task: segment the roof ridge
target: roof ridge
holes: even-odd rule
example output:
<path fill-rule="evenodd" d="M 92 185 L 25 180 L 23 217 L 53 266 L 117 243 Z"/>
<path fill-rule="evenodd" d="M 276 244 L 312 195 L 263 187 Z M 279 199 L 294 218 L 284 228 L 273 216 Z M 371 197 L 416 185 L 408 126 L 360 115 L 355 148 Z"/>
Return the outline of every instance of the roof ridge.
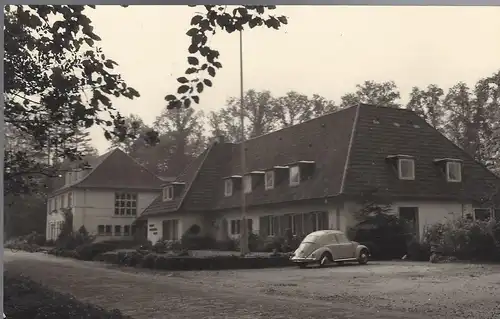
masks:
<path fill-rule="evenodd" d="M 185 191 L 180 199 L 178 204 L 176 208 L 176 211 L 178 211 L 182 205 L 185 198 L 192 186 L 194 182 L 205 162 L 210 152 L 216 144 L 214 143 L 213 143 L 207 148 L 206 153 L 195 173 L 192 178 Z"/>
<path fill-rule="evenodd" d="M 96 169 L 98 167 L 113 153 L 119 148 L 115 148 L 114 150 L 111 150 L 97 157 L 95 160 L 100 159 L 95 167 L 92 167 L 91 172 L 82 178 L 83 179 L 78 180 L 72 184 L 66 185 L 64 185 L 55 190 L 51 192 L 49 196 L 61 190 L 66 188 L 70 188 L 76 186 L 80 184 L 88 178 Z"/>
<path fill-rule="evenodd" d="M 349 141 L 348 148 L 345 161 L 343 173 L 340 187 L 339 194 L 343 194 L 345 187 L 345 182 L 351 158 L 351 151 L 358 122 L 361 105 L 360 103 L 356 108 L 356 112 L 354 117 L 353 122 L 350 139 Z"/>
<path fill-rule="evenodd" d="M 245 143 L 251 140 L 259 139 L 259 138 L 272 134 L 284 131 L 306 123 L 312 122 L 323 118 L 329 116 L 345 111 L 354 107 L 355 107 L 359 106 L 357 105 L 353 106 L 350 106 L 333 111 L 324 114 L 305 121 L 288 126 L 269 132 L 261 135 L 245 139 Z M 237 142 L 233 143 L 228 143 L 230 144 L 239 145 L 242 143 L 240 142 Z"/>
<path fill-rule="evenodd" d="M 163 180 L 157 175 L 150 171 L 147 167 L 140 163 L 134 158 L 127 153 L 122 150 L 118 148 L 115 148 L 122 152 L 134 162 L 141 167 L 147 172 L 151 175 L 153 176 L 161 182 L 163 182 Z"/>
<path fill-rule="evenodd" d="M 75 186 L 82 183 L 83 182 L 87 179 L 88 179 L 90 175 L 94 173 L 95 171 L 109 156 L 117 151 L 119 151 L 124 152 L 119 149 L 120 148 L 116 148 L 102 155 L 102 157 L 100 161 L 95 165 L 89 173 L 76 183 L 71 186 Z"/>

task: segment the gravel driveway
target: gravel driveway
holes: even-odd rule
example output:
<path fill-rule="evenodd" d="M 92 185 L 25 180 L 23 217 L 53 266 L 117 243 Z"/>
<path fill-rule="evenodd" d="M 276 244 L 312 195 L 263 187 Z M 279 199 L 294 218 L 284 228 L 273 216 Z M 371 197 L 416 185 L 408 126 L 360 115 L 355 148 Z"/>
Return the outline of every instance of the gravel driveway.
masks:
<path fill-rule="evenodd" d="M 300 269 L 294 268 L 257 270 L 182 272 L 159 272 L 150 270 L 123 268 L 97 263 L 76 261 L 47 255 L 5 251 L 5 259 L 7 270 L 20 272 L 57 290 L 71 293 L 79 299 L 110 308 L 117 308 L 136 318 L 301 318 L 331 319 L 358 318 L 390 319 L 403 318 L 411 319 L 438 318 L 498 318 L 500 314 L 499 298 L 500 292 L 500 265 L 438 264 L 399 262 L 372 263 L 365 266 L 352 265 L 338 266 L 322 269 Z"/>

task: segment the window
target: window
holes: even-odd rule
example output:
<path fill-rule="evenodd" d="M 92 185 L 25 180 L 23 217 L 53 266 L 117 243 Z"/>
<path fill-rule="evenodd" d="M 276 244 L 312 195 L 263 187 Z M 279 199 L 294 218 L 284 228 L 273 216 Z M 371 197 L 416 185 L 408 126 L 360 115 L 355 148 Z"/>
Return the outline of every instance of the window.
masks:
<path fill-rule="evenodd" d="M 412 159 L 399 159 L 398 172 L 399 170 L 399 179 L 406 180 L 414 180 L 415 178 L 415 169 L 414 160 Z"/>
<path fill-rule="evenodd" d="M 273 189 L 274 187 L 274 178 L 275 176 L 274 171 L 266 171 L 265 176 L 265 188 L 266 190 Z"/>
<path fill-rule="evenodd" d="M 163 200 L 165 201 L 169 201 L 173 200 L 174 196 L 174 190 L 173 186 L 170 185 L 163 188 Z"/>
<path fill-rule="evenodd" d="M 130 234 L 130 227 L 129 225 L 125 225 L 124 228 L 123 235 L 125 236 L 129 236 Z"/>
<path fill-rule="evenodd" d="M 290 186 L 294 186 L 299 185 L 300 181 L 300 170 L 299 166 L 291 166 L 289 172 Z"/>
<path fill-rule="evenodd" d="M 69 192 L 68 195 L 68 207 L 72 207 L 72 192 Z"/>
<path fill-rule="evenodd" d="M 137 213 L 137 194 L 123 193 L 116 193 L 115 196 L 115 215 L 124 216 L 135 216 Z"/>
<path fill-rule="evenodd" d="M 461 164 L 460 162 L 447 162 L 446 165 L 446 171 L 447 181 L 450 182 L 461 182 L 462 179 Z"/>
<path fill-rule="evenodd" d="M 61 206 L 59 207 L 63 208 L 65 207 L 64 202 L 65 204 L 65 195 L 61 195 L 60 200 L 60 204 Z"/>
<path fill-rule="evenodd" d="M 476 220 L 485 221 L 491 218 L 491 210 L 487 208 L 478 208 L 474 209 L 474 219 Z"/>
<path fill-rule="evenodd" d="M 57 197 L 54 197 L 54 210 L 57 210 L 58 208 L 58 202 Z"/>
<path fill-rule="evenodd" d="M 114 235 L 117 236 L 121 236 L 121 225 L 115 225 L 114 230 Z"/>
<path fill-rule="evenodd" d="M 105 225 L 105 235 L 110 235 L 108 236 L 112 235 L 112 226 L 110 225 Z"/>
<path fill-rule="evenodd" d="M 230 179 L 226 179 L 225 182 L 225 191 L 224 193 L 226 197 L 232 196 L 233 190 L 233 181 Z"/>
<path fill-rule="evenodd" d="M 50 213 L 52 210 L 52 199 L 48 199 L 48 212 Z"/>
<path fill-rule="evenodd" d="M 105 226 L 103 225 L 98 225 L 98 235 L 104 235 L 105 231 Z"/>
<path fill-rule="evenodd" d="M 249 234 L 253 233 L 253 219 L 247 219 L 247 223 L 248 229 Z"/>
<path fill-rule="evenodd" d="M 179 238 L 179 221 L 177 220 L 164 220 L 163 223 L 163 239 L 166 240 L 178 240 Z"/>
<path fill-rule="evenodd" d="M 345 235 L 343 234 L 336 234 L 336 236 L 338 243 L 347 243 L 349 242 Z"/>
<path fill-rule="evenodd" d="M 245 175 L 243 178 L 244 189 L 244 193 L 251 193 L 252 189 L 252 177 L 249 175 Z"/>
<path fill-rule="evenodd" d="M 240 234 L 241 228 L 240 230 L 241 224 L 241 220 L 231 220 L 230 234 L 231 233 L 233 235 Z"/>

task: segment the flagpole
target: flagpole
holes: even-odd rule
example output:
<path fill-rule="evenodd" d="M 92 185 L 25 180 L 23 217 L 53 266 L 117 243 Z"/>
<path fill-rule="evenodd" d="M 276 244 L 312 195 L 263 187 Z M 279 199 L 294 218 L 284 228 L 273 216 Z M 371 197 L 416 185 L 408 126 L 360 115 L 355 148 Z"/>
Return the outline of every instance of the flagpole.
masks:
<path fill-rule="evenodd" d="M 245 136 L 244 123 L 244 97 L 243 74 L 243 48 L 242 29 L 239 32 L 240 56 L 240 106 L 241 144 L 241 173 L 242 177 L 241 182 L 241 220 L 242 225 L 240 241 L 240 252 L 243 257 L 248 253 L 248 230 L 246 218 L 246 201 L 244 189 L 244 175 L 246 172 Z"/>

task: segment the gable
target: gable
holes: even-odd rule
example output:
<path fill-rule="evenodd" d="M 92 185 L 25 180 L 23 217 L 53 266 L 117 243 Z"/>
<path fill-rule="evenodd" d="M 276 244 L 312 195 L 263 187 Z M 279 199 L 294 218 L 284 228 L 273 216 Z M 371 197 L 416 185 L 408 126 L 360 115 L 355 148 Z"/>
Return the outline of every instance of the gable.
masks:
<path fill-rule="evenodd" d="M 159 189 L 162 182 L 158 177 L 149 171 L 124 152 L 118 149 L 115 149 L 98 160 L 91 172 L 82 180 L 75 185 L 76 187 L 103 188 L 138 189 Z"/>

